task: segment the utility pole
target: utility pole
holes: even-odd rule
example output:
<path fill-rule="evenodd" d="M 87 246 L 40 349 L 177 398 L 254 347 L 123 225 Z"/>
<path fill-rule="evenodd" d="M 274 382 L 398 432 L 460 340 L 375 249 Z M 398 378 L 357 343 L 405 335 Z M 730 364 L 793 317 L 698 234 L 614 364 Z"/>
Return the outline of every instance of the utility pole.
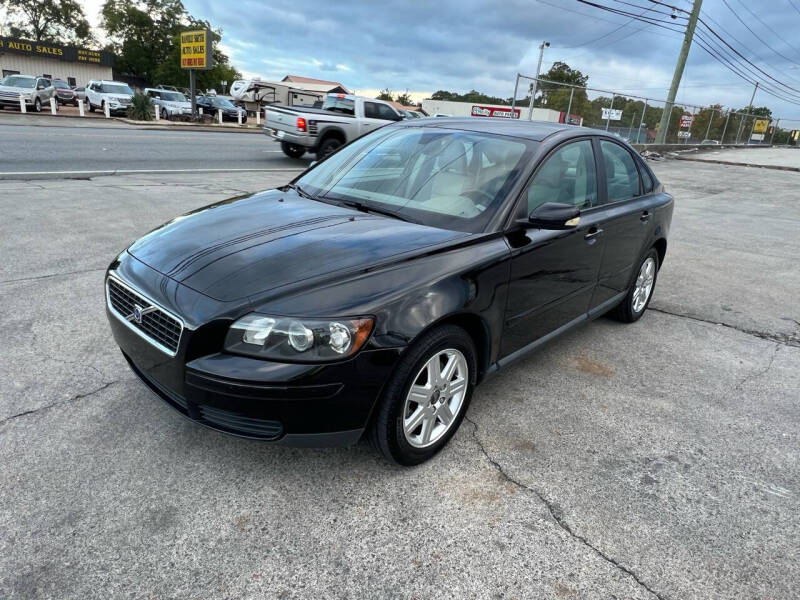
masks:
<path fill-rule="evenodd" d="M 694 0 L 693 7 L 690 15 L 682 45 L 675 68 L 673 77 L 655 141 L 656 143 L 661 144 L 665 143 L 666 136 L 673 106 L 681 80 L 685 65 L 692 42 L 702 3 L 702 0 Z"/>
<path fill-rule="evenodd" d="M 747 108 L 753 109 L 754 99 L 760 82 L 756 82 L 754 88 L 752 96 L 751 94 L 751 99 L 749 103 Z M 739 137 L 741 133 L 744 120 L 744 118 L 741 118 L 739 126 L 737 132 L 736 145 L 739 141 Z"/>
<path fill-rule="evenodd" d="M 536 72 L 536 78 L 530 87 L 530 99 L 528 121 L 532 120 L 534 98 L 538 87 L 538 79 L 540 75 L 544 49 L 550 46 L 549 41 L 544 41 L 539 47 L 540 52 L 539 53 L 538 62 Z"/>

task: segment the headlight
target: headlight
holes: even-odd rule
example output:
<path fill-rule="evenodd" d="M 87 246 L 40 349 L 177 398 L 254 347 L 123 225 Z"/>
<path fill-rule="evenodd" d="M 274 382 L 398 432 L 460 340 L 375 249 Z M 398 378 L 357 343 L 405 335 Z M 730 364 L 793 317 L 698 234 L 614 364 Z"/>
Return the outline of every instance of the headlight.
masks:
<path fill-rule="evenodd" d="M 373 327 L 373 318 L 367 317 L 332 319 L 313 319 L 270 316 L 252 313 L 234 322 L 229 329 L 225 342 L 225 349 L 231 352 L 251 355 L 266 359 L 308 361 L 312 362 L 331 361 L 352 356 L 365 344 Z"/>

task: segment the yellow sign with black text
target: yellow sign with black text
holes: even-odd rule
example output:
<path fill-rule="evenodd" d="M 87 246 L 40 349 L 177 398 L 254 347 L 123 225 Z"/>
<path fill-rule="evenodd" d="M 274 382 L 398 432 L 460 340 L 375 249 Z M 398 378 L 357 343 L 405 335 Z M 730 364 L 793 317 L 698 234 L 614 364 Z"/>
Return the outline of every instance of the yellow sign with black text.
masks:
<path fill-rule="evenodd" d="M 181 68 L 188 69 L 206 70 L 213 67 L 211 54 L 212 36 L 211 31 L 203 29 L 203 30 L 183 31 L 180 36 L 181 64 Z"/>
<path fill-rule="evenodd" d="M 767 130 L 769 124 L 769 120 L 765 119 L 759 119 L 755 121 L 753 131 L 755 133 L 765 133 Z"/>

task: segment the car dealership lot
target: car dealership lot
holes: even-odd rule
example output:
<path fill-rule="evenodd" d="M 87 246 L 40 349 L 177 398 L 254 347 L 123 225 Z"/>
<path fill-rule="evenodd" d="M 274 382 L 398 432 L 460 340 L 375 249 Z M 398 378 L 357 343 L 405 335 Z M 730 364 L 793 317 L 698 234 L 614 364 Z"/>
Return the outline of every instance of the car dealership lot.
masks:
<path fill-rule="evenodd" d="M 630 327 L 602 319 L 567 335 L 478 388 L 463 427 L 437 458 L 413 470 L 391 467 L 365 445 L 335 450 L 286 449 L 231 438 L 186 422 L 133 378 L 111 338 L 103 310 L 102 270 L 119 250 L 148 229 L 177 214 L 227 197 L 284 183 L 296 172 L 130 175 L 78 180 L 0 181 L 0 328 L 4 340 L 0 353 L 0 597 L 285 598 L 420 598 L 789 598 L 800 584 L 796 541 L 800 536 L 800 307 L 798 173 L 667 160 L 652 165 L 676 200 L 670 245 L 649 313 Z"/>

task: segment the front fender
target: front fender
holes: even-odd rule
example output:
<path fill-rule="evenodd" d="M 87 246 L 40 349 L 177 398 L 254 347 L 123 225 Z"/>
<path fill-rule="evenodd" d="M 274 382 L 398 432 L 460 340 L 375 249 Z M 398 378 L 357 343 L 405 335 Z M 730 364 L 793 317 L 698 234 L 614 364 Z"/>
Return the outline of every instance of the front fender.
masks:
<path fill-rule="evenodd" d="M 412 343 L 421 333 L 442 320 L 467 315 L 481 320 L 489 339 L 475 341 L 487 343 L 489 362 L 496 360 L 503 325 L 510 265 L 509 261 L 510 251 L 504 239 L 498 236 L 487 236 L 474 242 L 416 257 L 300 292 L 273 299 L 257 306 L 258 312 L 297 316 L 336 317 L 370 315 L 375 316 L 375 328 L 368 344 L 372 349 L 404 347 Z"/>

